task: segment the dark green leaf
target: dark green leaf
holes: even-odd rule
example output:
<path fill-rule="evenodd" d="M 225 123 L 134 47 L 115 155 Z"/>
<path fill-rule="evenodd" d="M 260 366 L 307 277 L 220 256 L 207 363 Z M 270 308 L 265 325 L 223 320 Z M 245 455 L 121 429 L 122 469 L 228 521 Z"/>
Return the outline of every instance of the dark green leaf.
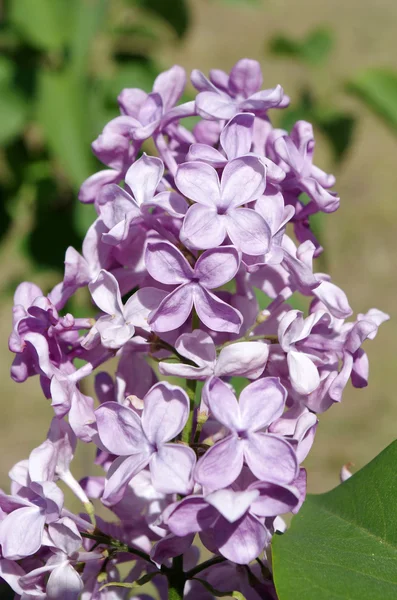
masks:
<path fill-rule="evenodd" d="M 71 69 L 76 75 L 80 76 L 85 74 L 92 46 L 92 42 L 104 21 L 108 4 L 107 0 L 76 0 L 74 4 L 73 33 L 71 41 Z"/>
<path fill-rule="evenodd" d="M 329 29 L 321 27 L 312 31 L 302 40 L 297 40 L 283 34 L 276 35 L 270 42 L 269 48 L 270 52 L 278 56 L 291 57 L 304 62 L 314 65 L 322 64 L 328 57 L 333 45 L 333 35 Z"/>
<path fill-rule="evenodd" d="M 62 0 L 12 0 L 10 3 L 10 21 L 25 40 L 34 46 L 43 50 L 60 50 L 63 46 L 67 38 L 70 23 L 69 19 L 70 11 L 68 8 L 69 3 Z"/>
<path fill-rule="evenodd" d="M 347 90 L 353 94 L 366 104 L 366 106 L 383 119 L 387 125 L 397 131 L 397 72 L 384 69 L 369 69 L 359 74 L 347 84 Z"/>
<path fill-rule="evenodd" d="M 180 38 L 185 34 L 188 28 L 190 19 L 189 9 L 186 0 L 137 0 L 139 5 L 146 10 L 166 21 Z"/>
<path fill-rule="evenodd" d="M 38 104 L 38 119 L 42 127 L 51 150 L 77 190 L 84 180 L 93 173 L 93 160 L 91 154 L 86 107 L 86 96 L 84 88 L 68 72 L 58 73 L 43 70 L 40 74 Z"/>
<path fill-rule="evenodd" d="M 347 113 L 338 112 L 326 114 L 318 110 L 314 115 L 314 122 L 327 138 L 333 150 L 334 159 L 338 162 L 342 161 L 346 152 L 351 144 L 356 122 L 355 118 L 351 115 Z"/>
<path fill-rule="evenodd" d="M 28 106 L 23 97 L 11 89 L 0 89 L 0 143 L 3 145 L 9 142 L 21 132 L 25 124 L 28 113 Z"/>
<path fill-rule="evenodd" d="M 337 488 L 325 494 L 309 496 L 298 515 L 293 518 L 291 526 L 285 534 L 275 536 L 272 544 L 273 570 L 279 600 L 394 600 L 397 596 L 397 517 L 396 500 L 397 478 L 397 440 L 370 463 Z"/>

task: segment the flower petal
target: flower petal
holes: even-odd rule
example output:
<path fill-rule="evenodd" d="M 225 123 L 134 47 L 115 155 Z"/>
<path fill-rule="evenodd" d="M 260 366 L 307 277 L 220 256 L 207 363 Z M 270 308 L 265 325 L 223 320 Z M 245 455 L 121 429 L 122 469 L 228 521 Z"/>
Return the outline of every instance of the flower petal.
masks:
<path fill-rule="evenodd" d="M 291 383 L 294 389 L 300 394 L 307 395 L 313 392 L 320 384 L 320 377 L 317 368 L 309 357 L 302 352 L 290 350 L 287 355 L 287 359 Z"/>
<path fill-rule="evenodd" d="M 300 492 L 296 487 L 267 482 L 259 482 L 250 486 L 249 490 L 257 490 L 258 496 L 253 502 L 251 508 L 251 512 L 260 517 L 268 517 L 277 516 L 292 511 L 299 504 L 300 498 Z"/>
<path fill-rule="evenodd" d="M 99 407 L 95 412 L 99 437 L 105 448 L 113 454 L 120 456 L 126 456 L 140 453 L 145 442 L 145 437 L 142 430 L 141 421 L 137 414 L 132 410 L 115 402 L 106 402 Z"/>
<path fill-rule="evenodd" d="M 271 241 L 271 232 L 269 227 L 261 215 L 260 215 L 252 209 L 246 208 L 238 208 L 237 210 L 229 209 L 226 215 L 226 221 L 225 225 L 229 236 L 234 245 L 246 254 L 257 256 L 268 253 Z"/>
<path fill-rule="evenodd" d="M 226 235 L 225 222 L 224 218 L 218 215 L 215 208 L 205 206 L 197 204 L 190 207 L 186 214 L 181 231 L 181 241 L 187 242 L 190 247 L 199 249 L 214 248 L 221 245 Z"/>
<path fill-rule="evenodd" d="M 144 398 L 144 407 L 142 417 L 142 427 L 148 440 L 154 445 L 159 445 L 174 438 L 181 432 L 187 421 L 189 414 L 189 400 L 185 391 L 178 386 L 172 385 L 167 382 L 159 382 L 151 388 Z"/>
<path fill-rule="evenodd" d="M 257 431 L 269 425 L 282 415 L 287 397 L 287 391 L 281 384 L 279 379 L 274 377 L 266 377 L 258 380 L 247 386 L 240 394 L 239 404 L 241 415 L 241 421 L 243 428 L 249 431 Z"/>
<path fill-rule="evenodd" d="M 240 264 L 240 257 L 238 251 L 232 246 L 225 246 L 208 250 L 199 257 L 195 265 L 194 274 L 199 280 L 200 284 L 206 288 L 211 289 L 219 287 L 232 280 L 237 272 Z"/>
<path fill-rule="evenodd" d="M 234 393 L 230 387 L 218 377 L 212 377 L 206 386 L 206 393 L 209 406 L 212 414 L 217 421 L 228 428 L 230 430 L 236 432 L 241 428 L 241 422 L 239 404 Z"/>
<path fill-rule="evenodd" d="M 159 451 L 153 454 L 150 464 L 150 470 L 152 477 L 152 482 L 155 489 L 160 492 L 167 494 L 177 493 L 185 495 L 191 493 L 193 488 L 193 472 L 196 462 L 196 455 L 192 449 L 179 444 L 165 444 L 159 448 Z"/>
<path fill-rule="evenodd" d="M 243 452 L 243 446 L 235 435 L 231 435 L 218 442 L 208 450 L 199 460 L 196 467 L 194 476 L 196 481 L 204 487 L 207 493 L 226 487 L 234 482 L 242 470 L 244 453 Z"/>
<path fill-rule="evenodd" d="M 185 323 L 191 313 L 193 306 L 193 290 L 191 284 L 186 284 L 180 286 L 175 290 L 164 298 L 156 310 L 151 313 L 148 320 L 149 325 L 154 331 L 159 332 L 171 331 L 176 329 Z"/>
<path fill-rule="evenodd" d="M 174 246 L 168 242 L 162 242 L 148 243 L 145 255 L 145 261 L 146 267 L 150 275 L 158 281 L 164 284 L 178 285 L 190 281 L 193 275 L 193 271 L 189 264 L 181 252 Z"/>
<path fill-rule="evenodd" d="M 260 521 L 250 514 L 247 514 L 235 523 L 231 524 L 225 519 L 221 517 L 217 522 L 214 531 L 214 540 L 221 554 L 229 560 L 237 564 L 248 564 L 262 553 L 264 549 L 270 542 L 271 537 L 270 533 Z"/>
<path fill-rule="evenodd" d="M 135 454 L 131 456 L 117 458 L 112 464 L 107 473 L 107 477 L 104 492 L 102 498 L 102 502 L 106 505 L 111 506 L 118 503 L 122 499 L 128 484 L 133 477 L 139 473 L 146 467 L 150 460 L 150 454 L 146 452 L 139 454 Z"/>
<path fill-rule="evenodd" d="M 196 107 L 198 114 L 204 118 L 228 120 L 234 116 L 238 110 L 237 105 L 229 96 L 215 92 L 209 91 L 205 91 L 199 93 L 196 97 Z"/>
<path fill-rule="evenodd" d="M 206 496 L 205 498 L 208 503 L 216 508 L 220 513 L 229 523 L 233 523 L 240 519 L 249 509 L 253 501 L 259 496 L 260 492 L 255 489 L 241 491 L 237 491 L 230 489 L 220 489 Z"/>
<path fill-rule="evenodd" d="M 260 197 L 264 192 L 266 185 L 265 168 L 261 161 L 256 156 L 246 156 L 241 158 L 237 158 L 228 163 L 223 171 L 221 183 L 221 194 L 223 205 L 234 208 L 250 202 Z"/>
<path fill-rule="evenodd" d="M 162 160 L 156 157 L 147 156 L 145 152 L 128 170 L 125 176 L 125 181 L 131 190 L 139 206 L 143 204 L 143 202 L 149 202 L 153 197 L 159 184 L 164 172 L 164 166 Z"/>
<path fill-rule="evenodd" d="M 192 162 L 184 163 L 178 167 L 175 177 L 175 183 L 180 192 L 189 199 L 208 207 L 212 207 L 217 205 L 220 195 L 220 188 L 218 175 L 215 169 L 209 165 L 198 161 Z"/>
<path fill-rule="evenodd" d="M 215 331 L 224 332 L 239 333 L 243 320 L 241 313 L 223 301 L 200 285 L 195 285 L 193 289 L 194 304 L 198 315 L 201 321 L 209 328 Z"/>
<path fill-rule="evenodd" d="M 241 113 L 234 116 L 225 127 L 222 132 L 220 138 L 220 143 L 229 160 L 240 157 L 250 152 L 252 143 L 254 120 L 255 118 L 253 114 L 245 113 Z"/>
<path fill-rule="evenodd" d="M 42 544 L 42 539 L 46 517 L 43 511 L 38 507 L 32 506 L 18 509 L 7 515 L 0 525 L 0 541 L 2 548 L 2 555 L 6 558 L 15 560 L 30 556 L 39 550 Z"/>
<path fill-rule="evenodd" d="M 207 530 L 213 526 L 219 515 L 218 511 L 211 506 L 200 496 L 191 496 L 184 499 L 180 502 L 174 505 L 167 517 L 166 522 L 171 532 L 180 537 L 193 533 Z"/>
<path fill-rule="evenodd" d="M 265 367 L 269 353 L 269 346 L 261 342 L 238 342 L 227 346 L 222 349 L 219 355 L 215 368 L 214 374 L 219 377 L 234 376 L 242 376 L 251 379 L 255 379 L 261 375 Z"/>
<path fill-rule="evenodd" d="M 245 445 L 244 452 L 245 459 L 252 473 L 259 479 L 265 481 L 270 481 L 289 484 L 294 480 L 298 472 L 298 464 L 296 455 L 292 447 L 288 442 L 281 438 L 271 434 L 261 433 L 252 433 L 249 437 Z"/>
<path fill-rule="evenodd" d="M 49 600 L 58 600 L 60 597 L 63 600 L 78 600 L 80 594 L 83 588 L 83 582 L 80 576 L 69 562 L 64 562 L 52 571 L 49 577 L 46 588 L 46 597 Z"/>
<path fill-rule="evenodd" d="M 95 280 L 88 285 L 92 297 L 96 305 L 105 313 L 109 315 L 123 315 L 123 309 L 119 287 L 117 280 L 112 274 L 102 269 L 99 272 Z"/>

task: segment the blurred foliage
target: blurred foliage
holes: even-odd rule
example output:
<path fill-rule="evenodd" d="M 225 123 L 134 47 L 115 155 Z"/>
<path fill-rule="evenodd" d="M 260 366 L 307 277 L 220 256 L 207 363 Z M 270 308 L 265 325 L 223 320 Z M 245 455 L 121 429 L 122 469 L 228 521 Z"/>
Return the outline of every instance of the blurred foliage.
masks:
<path fill-rule="evenodd" d="M 397 134 L 397 71 L 393 71 L 382 69 L 370 69 L 356 75 L 347 85 L 347 91 L 353 94 L 358 98 L 365 103 L 368 108 L 381 117 L 388 126 Z"/>
<path fill-rule="evenodd" d="M 328 57 L 334 45 L 334 37 L 332 33 L 329 29 L 321 27 L 313 30 L 302 40 L 297 40 L 281 34 L 274 37 L 271 41 L 269 48 L 271 53 L 277 55 L 302 61 L 314 65 L 321 65 Z"/>

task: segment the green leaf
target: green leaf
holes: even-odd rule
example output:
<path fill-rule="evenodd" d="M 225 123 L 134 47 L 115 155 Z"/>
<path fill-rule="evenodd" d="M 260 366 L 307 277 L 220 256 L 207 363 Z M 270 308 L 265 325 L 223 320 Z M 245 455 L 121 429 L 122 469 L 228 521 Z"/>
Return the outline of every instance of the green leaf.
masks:
<path fill-rule="evenodd" d="M 314 115 L 314 122 L 327 138 L 332 148 L 334 158 L 336 162 L 342 162 L 346 152 L 351 144 L 356 123 L 356 119 L 349 113 L 337 112 L 324 112 L 318 109 Z"/>
<path fill-rule="evenodd" d="M 309 495 L 298 515 L 293 518 L 291 526 L 285 534 L 275 536 L 272 544 L 273 572 L 279 600 L 379 600 L 394 600 L 397 596 L 397 515 L 396 500 L 397 478 L 397 441 L 395 441 L 370 463 L 345 482 L 330 492 L 320 495 Z"/>
<path fill-rule="evenodd" d="M 68 35 L 70 22 L 69 19 L 69 3 L 62 0 L 13 0 L 10 3 L 10 20 L 14 27 L 24 38 L 28 42 L 37 48 L 44 50 L 59 50 L 63 47 Z"/>
<path fill-rule="evenodd" d="M 21 132 L 25 124 L 28 113 L 28 107 L 27 103 L 21 95 L 11 89 L 0 88 L 0 144 L 4 145 L 9 142 Z"/>
<path fill-rule="evenodd" d="M 358 98 L 370 109 L 384 120 L 386 124 L 393 128 L 397 133 L 397 72 L 385 69 L 370 69 L 360 73 L 352 80 L 347 85 L 347 91 L 353 94 Z"/>
<path fill-rule="evenodd" d="M 189 27 L 190 13 L 187 2 L 184 0 L 137 0 L 140 6 L 168 23 L 168 24 L 175 32 L 179 38 L 183 37 Z"/>
<path fill-rule="evenodd" d="M 294 58 L 300 61 L 313 65 L 319 65 L 325 62 L 328 58 L 334 43 L 334 38 L 331 31 L 327 28 L 321 27 L 311 31 L 303 40 L 297 40 L 283 34 L 276 35 L 270 42 L 269 51 L 273 54 L 284 57 Z"/>
<path fill-rule="evenodd" d="M 115 76 L 107 84 L 108 95 L 110 100 L 114 100 L 123 88 L 140 88 L 147 92 L 152 92 L 153 83 L 159 72 L 154 63 L 150 59 L 146 58 L 139 58 L 118 64 Z"/>
<path fill-rule="evenodd" d="M 43 70 L 40 74 L 38 96 L 38 119 L 41 125 L 50 148 L 69 177 L 77 190 L 84 180 L 91 175 L 94 169 L 90 148 L 90 140 L 87 132 L 88 128 L 86 109 L 86 94 L 83 86 L 67 71 L 59 73 Z"/>
<path fill-rule="evenodd" d="M 73 27 L 73 33 L 71 41 L 71 56 L 70 58 L 72 71 L 77 75 L 85 75 L 86 68 L 90 55 L 93 40 L 105 20 L 107 10 L 109 3 L 105 0 L 75 0 L 74 4 Z"/>

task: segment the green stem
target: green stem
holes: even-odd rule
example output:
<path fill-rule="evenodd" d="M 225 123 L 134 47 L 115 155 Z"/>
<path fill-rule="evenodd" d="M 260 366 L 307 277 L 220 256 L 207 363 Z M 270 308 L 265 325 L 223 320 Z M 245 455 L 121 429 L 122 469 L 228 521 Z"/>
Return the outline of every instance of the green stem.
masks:
<path fill-rule="evenodd" d="M 216 557 L 209 559 L 193 568 L 189 571 L 186 574 L 186 579 L 191 579 L 196 575 L 202 571 L 212 566 L 223 562 L 227 559 L 221 556 L 216 556 Z"/>
<path fill-rule="evenodd" d="M 187 386 L 186 390 L 189 398 L 190 407 L 188 420 L 182 432 L 182 441 L 188 444 L 190 444 L 192 440 L 193 428 L 194 420 L 195 400 L 197 381 L 193 380 L 187 380 Z"/>
<path fill-rule="evenodd" d="M 168 600 L 183 600 L 184 590 L 185 584 L 187 579 L 185 574 L 183 570 L 183 555 L 179 555 L 173 559 L 172 565 L 171 569 L 164 570 L 168 580 Z"/>
<path fill-rule="evenodd" d="M 94 540 L 99 544 L 110 546 L 114 550 L 120 552 L 124 552 L 133 554 L 143 559 L 144 560 L 153 564 L 148 554 L 136 548 L 129 546 L 121 541 L 111 537 L 101 532 L 91 534 L 85 532 L 81 532 L 81 536 L 89 539 Z"/>

